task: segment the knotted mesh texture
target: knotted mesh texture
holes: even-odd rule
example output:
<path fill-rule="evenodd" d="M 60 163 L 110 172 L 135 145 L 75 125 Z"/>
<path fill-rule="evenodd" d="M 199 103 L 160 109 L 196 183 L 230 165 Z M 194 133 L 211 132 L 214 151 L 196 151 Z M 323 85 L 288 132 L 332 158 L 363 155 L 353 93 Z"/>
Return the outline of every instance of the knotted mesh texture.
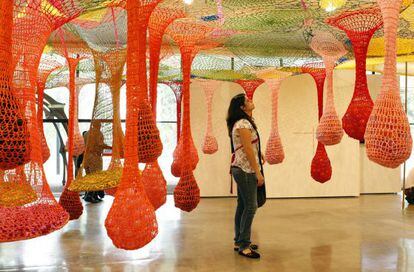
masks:
<path fill-rule="evenodd" d="M 334 103 L 333 82 L 333 70 L 337 59 L 344 55 L 346 51 L 342 44 L 337 40 L 328 32 L 323 32 L 317 31 L 311 42 L 311 48 L 317 53 L 322 56 L 326 69 L 327 90 L 325 107 L 323 109 L 323 113 L 316 131 L 316 137 L 318 141 L 325 145 L 333 145 L 337 144 L 341 141 L 343 134 L 342 126 L 336 111 Z"/>
<path fill-rule="evenodd" d="M 149 201 L 144 189 L 138 169 L 139 155 L 138 149 L 140 145 L 145 143 L 140 142 L 141 137 L 137 137 L 139 131 L 143 129 L 141 126 L 142 122 L 138 120 L 141 116 L 138 111 L 138 103 L 147 96 L 146 57 L 146 37 L 149 18 L 151 13 L 159 1 L 145 1 L 127 0 L 128 26 L 128 37 L 137 37 L 137 39 L 128 39 L 127 64 L 128 62 L 127 77 L 127 91 L 126 93 L 127 101 L 126 135 L 125 140 L 125 163 L 120 185 L 117 190 L 113 204 L 105 221 L 105 225 L 108 234 L 116 247 L 127 249 L 136 249 L 142 247 L 148 243 L 157 235 L 158 229 L 153 205 Z"/>
<path fill-rule="evenodd" d="M 368 46 L 373 35 L 382 25 L 382 19 L 380 9 L 376 8 L 370 8 L 344 12 L 337 16 L 327 19 L 327 23 L 332 25 L 344 31 L 351 41 L 354 53 L 356 65 L 356 72 L 354 92 L 352 99 L 342 119 L 342 125 L 344 130 L 349 136 L 358 140 L 363 141 L 367 122 L 372 110 L 374 104 L 368 91 L 366 72 L 366 61 Z"/>
<path fill-rule="evenodd" d="M 215 136 L 213 132 L 212 115 L 212 101 L 215 91 L 218 90 L 222 83 L 221 81 L 211 80 L 206 80 L 200 79 L 196 81 L 202 86 L 204 92 L 206 101 L 207 109 L 207 121 L 206 130 L 204 138 L 202 145 L 202 149 L 203 153 L 208 154 L 214 154 L 218 149 L 218 143 Z"/>
<path fill-rule="evenodd" d="M 167 188 L 167 184 L 162 172 L 157 161 L 146 164 L 146 165 L 142 173 L 142 182 L 149 200 L 153 206 L 155 210 L 162 206 L 166 202 Z"/>
<path fill-rule="evenodd" d="M 256 90 L 264 81 L 263 79 L 259 79 L 245 80 L 239 79 L 234 82 L 237 83 L 243 88 L 245 92 L 247 97 L 251 100 L 253 100 L 253 97 Z"/>
<path fill-rule="evenodd" d="M 278 128 L 278 101 L 280 89 L 281 84 L 284 79 L 291 75 L 291 73 L 280 71 L 276 69 L 266 69 L 256 73 L 259 78 L 263 79 L 270 89 L 272 93 L 271 96 L 272 109 L 271 128 L 270 135 L 266 145 L 265 158 L 268 163 L 272 165 L 282 163 L 285 157 L 283 147 Z"/>
<path fill-rule="evenodd" d="M 368 121 L 365 135 L 367 155 L 369 159 L 383 166 L 391 168 L 395 168 L 409 158 L 412 148 L 412 139 L 408 120 L 401 103 L 396 75 L 396 39 L 399 9 L 401 5 L 401 0 L 394 1 L 388 0 L 377 0 L 380 7 L 384 23 L 384 28 L 386 51 L 383 77 L 381 90 L 376 100 L 370 117 Z"/>
<path fill-rule="evenodd" d="M 43 49 L 51 32 L 73 18 L 82 11 L 82 7 L 75 6 L 74 2 L 61 1 L 57 0 L 53 1 L 54 5 L 46 4 L 42 1 L 36 0 L 28 2 L 17 2 L 5 1 L 0 2 L 2 13 L 1 19 L 6 21 L 0 25 L 11 27 L 7 31 L 13 30 L 13 64 L 15 68 L 13 80 L 15 94 L 20 97 L 23 105 L 30 139 L 30 163 L 24 166 L 24 175 L 20 175 L 17 170 L 5 171 L 3 178 L 4 182 L 14 180 L 29 183 L 36 192 L 37 200 L 24 206 L 12 207 L 0 206 L 0 242 L 27 239 L 47 234 L 64 226 L 68 220 L 68 214 L 55 200 L 48 185 L 43 171 L 42 162 L 41 143 L 36 111 L 36 100 L 35 93 L 38 68 Z M 10 18 L 14 18 L 13 25 Z M 13 11 L 15 16 L 11 17 Z"/>
<path fill-rule="evenodd" d="M 312 160 L 311 165 L 311 176 L 316 182 L 324 183 L 331 179 L 332 169 L 330 161 L 325 149 L 325 147 L 322 143 L 318 142 L 316 152 Z M 310 74 L 314 80 L 317 88 L 318 110 L 318 121 L 322 117 L 323 109 L 323 100 L 324 84 L 326 76 L 326 72 L 323 63 L 320 62 L 306 63 L 302 68 L 302 72 Z"/>
<path fill-rule="evenodd" d="M 178 150 L 177 158 L 175 157 L 171 168 L 173 174 L 179 174 L 180 179 L 174 190 L 174 196 L 175 206 L 185 211 L 189 212 L 196 208 L 200 200 L 200 192 L 196 181 L 192 172 L 195 168 L 198 162 L 198 155 L 193 153 L 192 146 L 194 145 L 191 133 L 190 110 L 190 81 L 191 65 L 194 57 L 197 52 L 196 46 L 197 42 L 202 40 L 207 36 L 211 29 L 205 25 L 189 19 L 187 20 L 176 20 L 169 28 L 169 34 L 180 47 L 181 57 L 181 64 L 183 79 L 183 111 L 182 134 L 175 152 Z M 178 169 L 178 173 L 174 173 L 174 165 Z"/>

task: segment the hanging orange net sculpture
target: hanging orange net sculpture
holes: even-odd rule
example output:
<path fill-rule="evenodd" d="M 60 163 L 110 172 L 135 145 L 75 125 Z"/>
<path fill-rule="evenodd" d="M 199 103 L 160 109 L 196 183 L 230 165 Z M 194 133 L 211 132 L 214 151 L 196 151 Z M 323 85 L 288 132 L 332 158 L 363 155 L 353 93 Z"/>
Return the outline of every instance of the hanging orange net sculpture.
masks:
<path fill-rule="evenodd" d="M 198 79 L 197 82 L 202 86 L 205 95 L 207 108 L 207 123 L 206 130 L 202 146 L 203 153 L 208 154 L 214 154 L 218 149 L 218 144 L 216 138 L 213 133 L 212 116 L 212 102 L 213 96 L 215 91 L 218 90 L 222 83 L 221 81 L 211 80 Z"/>
<path fill-rule="evenodd" d="M 384 28 L 386 51 L 383 77 L 381 90 L 376 100 L 370 117 L 368 121 L 365 135 L 367 155 L 369 159 L 383 166 L 391 168 L 395 168 L 409 158 L 412 150 L 412 139 L 408 120 L 401 103 L 396 73 L 396 37 L 397 31 L 399 10 L 402 0 L 377 0 L 380 7 L 384 23 Z"/>
<path fill-rule="evenodd" d="M 263 79 L 245 80 L 240 79 L 235 81 L 234 82 L 238 84 L 243 88 L 245 92 L 247 97 L 251 100 L 253 99 L 254 94 L 256 90 L 264 81 Z"/>
<path fill-rule="evenodd" d="M 311 165 L 311 175 L 314 180 L 321 183 L 325 183 L 331 179 L 332 171 L 331 164 L 324 145 L 318 141 L 316 152 L 312 160 Z M 306 63 L 302 68 L 302 72 L 310 74 L 314 80 L 317 88 L 318 108 L 318 121 L 322 117 L 323 109 L 323 100 L 324 84 L 326 76 L 326 72 L 323 63 L 320 62 Z"/>
<path fill-rule="evenodd" d="M 176 20 L 169 28 L 169 34 L 180 47 L 181 57 L 181 63 L 183 78 L 183 109 L 182 132 L 176 150 L 178 154 L 174 154 L 174 159 L 175 169 L 179 172 L 173 173 L 174 167 L 171 167 L 172 173 L 179 174 L 180 179 L 174 190 L 174 196 L 175 206 L 181 210 L 189 212 L 196 208 L 200 200 L 200 192 L 196 181 L 194 177 L 193 172 L 198 162 L 198 155 L 191 150 L 194 145 L 191 133 L 190 110 L 190 83 L 191 65 L 196 52 L 196 43 L 203 40 L 211 30 L 209 27 L 190 19 L 184 20 Z"/>
<path fill-rule="evenodd" d="M 46 82 L 51 73 L 61 68 L 62 66 L 60 63 L 49 58 L 41 62 L 39 67 L 37 83 L 38 105 L 37 112 L 37 116 L 39 124 L 39 129 L 41 134 L 41 138 L 42 152 L 43 162 L 46 162 L 50 156 L 50 151 L 48 147 L 44 133 L 43 118 L 44 93 Z"/>
<path fill-rule="evenodd" d="M 323 108 L 323 113 L 316 131 L 316 137 L 318 141 L 325 145 L 334 145 L 339 143 L 343 136 L 343 129 L 335 108 L 334 102 L 333 83 L 333 72 L 336 61 L 346 53 L 346 51 L 342 44 L 337 40 L 328 32 L 323 32 L 317 31 L 312 39 L 310 46 L 316 53 L 322 56 L 326 69 L 327 90 L 325 106 Z"/>
<path fill-rule="evenodd" d="M 264 80 L 272 92 L 272 110 L 271 129 L 269 138 L 266 147 L 265 155 L 265 159 L 270 165 L 282 163 L 285 157 L 283 147 L 278 128 L 278 102 L 280 87 L 283 80 L 291 75 L 291 73 L 287 72 L 280 71 L 274 68 L 270 69 L 262 70 L 255 73 L 260 78 Z"/>
<path fill-rule="evenodd" d="M 337 16 L 327 19 L 326 22 L 346 32 L 351 42 L 353 47 L 356 65 L 356 72 L 354 94 L 346 112 L 342 119 L 342 125 L 344 130 L 349 136 L 363 142 L 367 122 L 372 110 L 374 104 L 372 100 L 367 86 L 366 67 L 366 61 L 368 46 L 373 35 L 382 25 L 382 19 L 380 9 L 376 8 L 370 8 L 360 10 L 343 12 Z"/>
<path fill-rule="evenodd" d="M 177 147 L 180 138 L 181 132 L 181 115 L 182 95 L 182 90 L 183 82 L 181 81 L 168 81 L 163 83 L 167 85 L 170 87 L 174 94 L 176 99 L 176 110 L 177 130 L 177 138 L 176 136 L 177 142 Z"/>
<path fill-rule="evenodd" d="M 47 183 L 43 168 L 43 161 L 41 147 L 41 140 L 38 125 L 36 109 L 36 98 L 35 93 L 38 69 L 43 49 L 51 32 L 65 23 L 81 12 L 82 8 L 75 6 L 73 2 L 64 2 L 57 0 L 53 0 L 53 8 L 45 9 L 41 0 L 27 2 L 5 1 L 0 1 L 2 26 L 0 33 L 9 33 L 4 36 L 9 38 L 13 30 L 13 58 L 14 74 L 13 83 L 15 95 L 22 99 L 30 140 L 30 162 L 21 169 L 6 171 L 3 176 L 2 182 L 10 181 L 30 184 L 37 194 L 37 200 L 23 206 L 11 207 L 0 206 L 0 242 L 27 239 L 47 234 L 63 227 L 69 219 L 68 213 L 56 202 Z M 11 48 L 10 43 L 7 39 L 2 44 L 0 52 L 5 48 Z M 12 11 L 16 16 L 12 17 Z M 60 15 L 55 16 L 56 12 Z"/>
<path fill-rule="evenodd" d="M 127 72 L 127 107 L 124 169 L 122 175 L 121 182 L 117 190 L 113 204 L 105 221 L 105 225 L 108 234 L 116 247 L 127 249 L 136 249 L 144 246 L 148 243 L 157 235 L 158 231 L 157 223 L 154 208 L 150 202 L 145 192 L 138 169 L 139 156 L 142 152 L 138 152 L 140 145 L 145 144 L 142 137 L 137 137 L 139 130 L 144 130 L 143 124 L 147 120 L 137 120 L 146 116 L 140 115 L 139 103 L 147 98 L 146 53 L 146 40 L 149 17 L 159 1 L 147 1 L 127 0 L 128 26 L 128 37 L 136 37 L 136 39 L 128 39 L 127 61 L 128 65 Z M 153 116 L 150 107 L 148 107 L 151 119 Z M 151 144 L 151 139 L 148 139 L 147 143 Z M 156 125 L 152 118 L 153 125 Z"/>

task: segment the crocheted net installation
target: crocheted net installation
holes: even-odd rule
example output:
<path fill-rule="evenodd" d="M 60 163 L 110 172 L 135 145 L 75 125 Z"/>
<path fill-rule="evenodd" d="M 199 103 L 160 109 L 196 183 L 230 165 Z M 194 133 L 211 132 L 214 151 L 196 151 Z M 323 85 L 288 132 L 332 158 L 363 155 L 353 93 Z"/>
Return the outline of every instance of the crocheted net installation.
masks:
<path fill-rule="evenodd" d="M 193 59 L 197 52 L 196 44 L 209 34 L 212 30 L 205 25 L 192 20 L 185 20 L 181 19 L 174 22 L 168 29 L 168 33 L 180 47 L 181 57 L 181 63 L 183 79 L 183 108 L 182 133 L 175 151 L 176 155 L 171 168 L 173 175 L 179 173 L 180 179 L 174 190 L 174 196 L 175 206 L 181 210 L 189 212 L 196 208 L 200 199 L 200 192 L 196 181 L 192 172 L 195 168 L 199 159 L 193 141 L 191 133 L 190 110 L 190 80 L 191 66 Z M 177 173 L 173 173 L 177 169 L 180 171 Z"/>
<path fill-rule="evenodd" d="M 326 102 L 323 108 L 323 113 L 316 131 L 316 137 L 318 141 L 325 145 L 333 145 L 337 144 L 341 141 L 343 134 L 342 126 L 336 111 L 334 103 L 333 82 L 333 72 L 335 61 L 345 54 L 346 50 L 343 46 L 333 35 L 328 32 L 323 32 L 317 31 L 312 39 L 310 46 L 317 53 L 322 56 L 326 69 L 327 92 L 326 97 Z"/>
<path fill-rule="evenodd" d="M 268 86 L 271 91 L 272 114 L 270 135 L 267 142 L 265 153 L 265 159 L 270 165 L 282 163 L 285 157 L 282 143 L 278 129 L 278 101 L 281 83 L 287 77 L 291 75 L 291 73 L 280 71 L 276 69 L 266 69 L 257 72 L 256 75 L 260 78 L 262 78 Z"/>
<path fill-rule="evenodd" d="M 177 138 L 176 136 L 177 141 L 177 145 L 178 147 L 178 142 L 180 138 L 181 132 L 181 114 L 182 94 L 182 88 L 183 82 L 181 81 L 168 81 L 163 83 L 167 85 L 170 87 L 174 94 L 176 99 L 176 111 L 177 131 Z"/>
<path fill-rule="evenodd" d="M 9 25 L 15 35 L 13 37 L 13 66 L 14 72 L 13 83 L 15 96 L 21 98 L 22 106 L 24 110 L 30 142 L 30 162 L 24 166 L 24 176 L 15 170 L 5 171 L 3 178 L 3 182 L 9 181 L 27 183 L 36 191 L 37 201 L 18 207 L 8 207 L 0 206 L 0 241 L 11 241 L 27 239 L 47 234 L 64 226 L 68 220 L 68 214 L 55 200 L 46 181 L 42 165 L 43 160 L 41 149 L 41 143 L 36 110 L 36 98 L 35 94 L 38 68 L 43 49 L 50 34 L 56 29 L 71 19 L 82 11 L 82 7 L 75 6 L 74 2 L 69 3 L 65 1 L 54 0 L 49 9 L 43 8 L 43 1 L 37 0 L 28 3 L 15 2 L 14 6 L 10 1 L 2 1 L 2 19 L 7 17 L 5 25 Z M 10 13 L 5 11 L 14 11 L 13 25 L 10 20 Z M 57 11 L 60 16 L 55 16 Z"/>
<path fill-rule="evenodd" d="M 137 37 L 137 39 L 128 39 L 127 64 L 128 62 L 127 77 L 127 89 L 126 93 L 127 103 L 126 133 L 125 142 L 125 159 L 121 182 L 116 192 L 114 201 L 105 221 L 105 225 L 108 234 L 115 246 L 124 249 L 137 249 L 146 245 L 158 234 L 158 228 L 154 208 L 147 196 L 138 170 L 139 154 L 138 149 L 141 144 L 147 144 L 139 141 L 143 138 L 137 136 L 139 131 L 144 129 L 139 121 L 142 116 L 139 115 L 139 101 L 145 99 L 147 95 L 146 52 L 146 42 L 147 28 L 150 15 L 159 1 L 145 1 L 127 0 L 128 26 L 128 37 Z M 151 109 L 148 105 L 150 116 L 153 118 Z"/>
<path fill-rule="evenodd" d="M 208 80 L 198 79 L 197 83 L 202 86 L 205 95 L 207 110 L 207 119 L 206 130 L 204 138 L 202 145 L 202 150 L 204 154 L 214 154 L 218 149 L 218 143 L 216 138 L 213 133 L 212 112 L 212 102 L 215 90 L 218 90 L 222 83 L 221 81 L 212 80 Z"/>
<path fill-rule="evenodd" d="M 0 30 L 0 104 L 0 125 L 1 129 L 0 154 L 0 170 L 12 169 L 25 164 L 30 160 L 30 146 L 28 129 L 20 103 L 17 98 L 13 93 L 12 80 L 13 73 L 12 42 L 13 4 L 8 4 L 2 1 L 0 8 L 0 22 L 2 26 Z"/>
<path fill-rule="evenodd" d="M 369 93 L 367 84 L 366 67 L 366 61 L 368 46 L 373 34 L 383 25 L 380 9 L 375 8 L 344 12 L 334 17 L 329 18 L 325 21 L 331 25 L 345 31 L 352 44 L 356 65 L 356 72 L 354 94 L 345 114 L 342 119 L 342 125 L 344 130 L 349 136 L 363 142 L 367 122 L 372 110 L 374 104 Z"/>
<path fill-rule="evenodd" d="M 167 184 L 162 172 L 157 161 L 153 162 L 147 163 L 143 171 L 142 176 L 142 182 L 149 200 L 153 206 L 155 210 L 162 206 L 166 202 L 167 190 Z"/>
<path fill-rule="evenodd" d="M 332 169 L 330 161 L 325 149 L 325 147 L 322 143 L 318 142 L 316 152 L 312 160 L 310 172 L 311 172 L 311 176 L 316 182 L 324 183 L 331 179 Z M 321 62 L 306 63 L 302 68 L 302 73 L 308 73 L 311 75 L 315 82 L 317 90 L 318 108 L 318 121 L 322 117 L 323 111 L 323 98 L 324 84 L 326 76 L 325 65 Z"/>
<path fill-rule="evenodd" d="M 245 92 L 247 97 L 251 100 L 253 100 L 253 97 L 256 90 L 264 81 L 263 79 L 245 80 L 243 80 L 240 79 L 235 81 L 235 83 L 237 83 L 242 87 Z"/>
<path fill-rule="evenodd" d="M 38 94 L 37 101 L 38 106 L 37 109 L 37 117 L 39 124 L 39 129 L 41 134 L 41 138 L 42 152 L 43 163 L 47 161 L 50 156 L 50 151 L 48 146 L 46 140 L 44 133 L 43 118 L 44 93 L 46 82 L 51 73 L 61 68 L 62 68 L 62 64 L 51 58 L 42 59 L 42 60 L 39 66 L 37 82 L 37 96 Z"/>
<path fill-rule="evenodd" d="M 400 98 L 398 85 L 396 75 L 396 36 L 398 24 L 398 16 L 401 0 L 394 1 L 386 0 L 377 0 L 380 7 L 384 23 L 384 29 L 386 49 L 384 72 L 382 80 L 382 88 L 376 100 L 370 117 L 368 121 L 365 135 L 367 155 L 369 159 L 383 166 L 391 168 L 395 168 L 409 158 L 412 150 L 412 139 L 408 119 L 404 111 Z"/>

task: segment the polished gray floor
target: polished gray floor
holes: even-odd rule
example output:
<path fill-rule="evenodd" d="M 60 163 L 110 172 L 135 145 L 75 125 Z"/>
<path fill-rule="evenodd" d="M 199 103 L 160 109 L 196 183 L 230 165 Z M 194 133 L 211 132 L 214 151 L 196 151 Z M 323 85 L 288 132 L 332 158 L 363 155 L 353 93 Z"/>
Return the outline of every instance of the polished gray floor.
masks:
<path fill-rule="evenodd" d="M 106 234 L 104 220 L 112 201 L 112 197 L 107 197 L 104 202 L 97 204 L 86 204 L 84 213 L 79 220 L 71 222 L 61 230 L 46 236 L 24 241 L 0 244 L 0 271 L 179 271 L 370 271 L 414 271 L 414 207 L 401 211 L 400 197 L 396 195 L 374 195 L 355 198 L 296 199 L 269 200 L 263 208 L 259 209 L 254 223 L 253 240 L 260 245 L 261 260 L 251 260 L 238 256 L 232 249 L 234 199 L 226 198 L 202 199 L 198 208 L 193 213 L 185 213 L 175 208 L 171 196 L 165 205 L 157 211 L 159 226 L 159 235 L 148 245 L 140 250 L 128 251 L 115 248 Z"/>

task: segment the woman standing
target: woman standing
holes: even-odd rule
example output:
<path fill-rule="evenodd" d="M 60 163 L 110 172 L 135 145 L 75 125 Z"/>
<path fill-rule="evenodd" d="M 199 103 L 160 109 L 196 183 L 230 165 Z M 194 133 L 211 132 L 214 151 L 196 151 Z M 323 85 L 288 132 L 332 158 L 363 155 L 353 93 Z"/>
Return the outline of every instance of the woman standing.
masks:
<path fill-rule="evenodd" d="M 251 243 L 250 239 L 252 222 L 258 206 L 258 196 L 257 191 L 259 187 L 264 185 L 264 179 L 262 171 L 262 164 L 263 156 L 260 151 L 260 140 L 256 125 L 252 117 L 252 113 L 255 107 L 252 101 L 247 98 L 244 94 L 239 94 L 232 98 L 228 111 L 227 122 L 228 129 L 231 140 L 233 154 L 231 168 L 231 172 L 237 184 L 237 206 L 235 216 L 235 250 L 238 250 L 240 255 L 250 258 L 260 258 L 260 254 L 257 252 L 258 246 Z"/>

